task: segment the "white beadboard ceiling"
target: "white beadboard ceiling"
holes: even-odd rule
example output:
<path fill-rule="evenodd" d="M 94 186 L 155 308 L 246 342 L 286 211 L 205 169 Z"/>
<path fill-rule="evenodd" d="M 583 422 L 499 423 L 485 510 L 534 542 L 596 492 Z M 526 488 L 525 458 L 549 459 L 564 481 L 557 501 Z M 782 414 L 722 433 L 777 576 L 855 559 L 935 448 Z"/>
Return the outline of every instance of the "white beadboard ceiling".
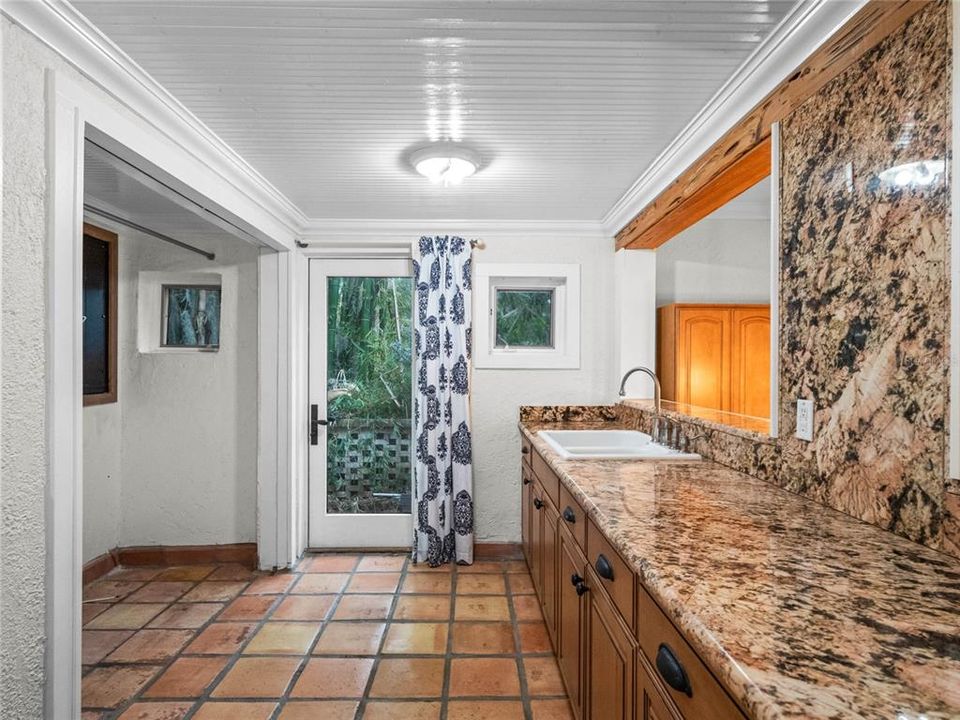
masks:
<path fill-rule="evenodd" d="M 238 232 L 231 232 L 211 221 L 213 218 L 188 201 L 181 199 L 176 202 L 176 195 L 168 191 L 160 192 L 146 184 L 149 180 L 136 171 L 132 171 L 121 163 L 111 162 L 109 156 L 88 144 L 84 156 L 84 203 L 134 222 L 142 226 L 207 251 L 221 239 L 238 237 L 251 241 Z M 94 213 L 85 212 L 85 221 L 124 234 L 128 231 L 126 227 Z M 183 254 L 190 251 L 179 249 Z"/>
<path fill-rule="evenodd" d="M 640 0 L 423 0 L 254 1 L 180 0 L 73 0 L 76 7 L 311 218 L 598 221 L 792 7 L 793 1 L 761 0 L 652 1 Z M 459 187 L 437 187 L 413 173 L 404 159 L 411 148 L 439 138 L 465 142 L 482 154 L 483 170 Z"/>

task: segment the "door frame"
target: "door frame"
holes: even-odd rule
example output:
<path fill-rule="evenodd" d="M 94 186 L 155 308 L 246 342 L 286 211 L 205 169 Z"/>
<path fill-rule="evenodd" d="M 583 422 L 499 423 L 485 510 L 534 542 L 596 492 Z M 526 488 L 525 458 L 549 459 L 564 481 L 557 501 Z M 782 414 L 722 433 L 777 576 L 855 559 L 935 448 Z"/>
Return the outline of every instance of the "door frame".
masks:
<path fill-rule="evenodd" d="M 45 572 L 46 628 L 44 691 L 44 716 L 51 720 L 80 716 L 82 565 L 83 508 L 82 503 L 82 248 L 84 140 L 88 132 L 139 155 L 191 197 L 219 208 L 265 248 L 260 260 L 258 421 L 258 544 L 261 568 L 290 566 L 302 552 L 294 518 L 296 500 L 291 473 L 297 449 L 288 428 L 292 416 L 291 357 L 288 348 L 293 297 L 290 277 L 296 253 L 292 251 L 294 236 L 279 219 L 256 210 L 252 223 L 225 208 L 258 208 L 252 195 L 225 181 L 225 177 L 164 128 L 132 112 L 119 112 L 97 86 L 83 87 L 62 72 L 47 69 L 45 95 L 48 186 L 46 271 L 47 285 L 46 411 L 47 481 L 45 500 L 46 564 Z"/>
<path fill-rule="evenodd" d="M 312 293 L 314 280 L 321 282 L 332 276 L 391 277 L 398 273 L 400 267 L 405 267 L 412 278 L 411 255 L 409 251 L 401 254 L 387 255 L 376 254 L 346 257 L 329 254 L 309 254 L 307 278 L 308 308 L 307 319 L 307 411 L 312 404 L 320 405 L 326 413 L 325 380 L 322 384 L 310 382 L 315 370 L 311 363 L 312 354 L 327 355 L 327 336 L 325 332 L 314 335 L 312 331 L 312 318 L 327 314 L 326 293 Z M 335 523 L 347 524 L 358 516 L 351 515 L 331 516 L 326 509 L 326 473 L 315 481 L 311 479 L 309 470 L 313 462 L 319 467 L 325 466 L 327 431 L 324 427 L 317 446 L 308 445 L 306 502 L 307 546 L 316 549 L 377 548 L 405 547 L 402 540 L 400 546 L 392 540 L 394 534 L 412 539 L 413 525 L 413 514 L 387 513 L 372 516 L 383 521 L 368 533 L 362 542 L 347 541 L 339 544 L 331 543 L 323 538 L 324 530 L 312 526 L 311 519 L 321 517 L 326 521 Z M 379 263 L 383 268 L 370 270 L 355 268 L 337 269 L 328 275 L 325 263 Z M 413 495 L 413 475 L 411 471 L 410 488 Z M 324 362 L 325 375 L 330 373 Z M 395 264 L 394 268 L 388 268 L 387 263 Z"/>

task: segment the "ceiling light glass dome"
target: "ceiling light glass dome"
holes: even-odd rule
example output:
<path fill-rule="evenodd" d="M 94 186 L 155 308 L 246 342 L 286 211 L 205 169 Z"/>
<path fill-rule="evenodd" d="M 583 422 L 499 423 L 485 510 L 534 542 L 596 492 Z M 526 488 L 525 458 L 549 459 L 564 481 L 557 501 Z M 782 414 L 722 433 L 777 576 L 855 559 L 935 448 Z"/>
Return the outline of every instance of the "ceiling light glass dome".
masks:
<path fill-rule="evenodd" d="M 445 186 L 458 185 L 465 179 L 476 173 L 480 166 L 480 157 L 477 152 L 459 143 L 447 142 L 438 142 L 415 150 L 410 156 L 410 163 L 417 172 L 436 184 L 441 184 Z"/>

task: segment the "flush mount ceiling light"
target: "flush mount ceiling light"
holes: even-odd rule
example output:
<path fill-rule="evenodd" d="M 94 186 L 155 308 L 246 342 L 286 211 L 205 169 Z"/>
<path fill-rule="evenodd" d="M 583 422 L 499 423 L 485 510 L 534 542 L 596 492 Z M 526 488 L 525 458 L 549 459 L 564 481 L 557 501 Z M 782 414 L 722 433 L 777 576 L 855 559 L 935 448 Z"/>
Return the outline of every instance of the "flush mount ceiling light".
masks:
<path fill-rule="evenodd" d="M 418 149 L 411 153 L 409 160 L 415 170 L 435 184 L 450 185 L 458 185 L 466 178 L 474 174 L 480 168 L 480 157 L 477 152 L 459 143 L 447 142 L 438 142 Z"/>

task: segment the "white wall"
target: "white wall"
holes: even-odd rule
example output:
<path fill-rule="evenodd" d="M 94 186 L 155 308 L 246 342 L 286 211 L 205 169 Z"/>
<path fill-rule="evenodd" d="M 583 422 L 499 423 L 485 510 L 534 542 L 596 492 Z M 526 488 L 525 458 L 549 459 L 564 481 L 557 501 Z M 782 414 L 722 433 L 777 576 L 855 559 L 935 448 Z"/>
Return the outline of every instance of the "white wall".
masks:
<path fill-rule="evenodd" d="M 121 252 L 121 269 L 128 274 L 119 298 L 127 308 L 137 308 L 137 271 L 171 271 L 220 273 L 222 282 L 221 345 L 218 353 L 140 353 L 137 348 L 134 310 L 126 313 L 124 340 L 121 349 L 122 437 L 122 503 L 121 546 L 159 544 L 219 544 L 256 541 L 257 415 L 257 248 L 233 238 L 198 243 L 217 253 L 215 262 L 151 238 L 128 236 L 127 253 Z"/>
<path fill-rule="evenodd" d="M 519 370 L 473 369 L 472 404 L 474 448 L 474 488 L 476 540 L 480 542 L 519 542 L 521 537 L 520 514 L 520 455 L 518 415 L 520 405 L 588 404 L 609 403 L 615 399 L 614 356 L 614 242 L 608 237 L 546 236 L 525 237 L 519 234 L 483 238 L 486 248 L 476 250 L 475 261 L 487 263 L 578 263 L 581 267 L 581 362 L 578 370 Z"/>
<path fill-rule="evenodd" d="M 4 18 L 0 20 L 2 39 L 3 143 L 3 182 L 2 331 L 2 424 L 0 428 L 0 459 L 3 482 L 0 524 L 0 697 L 0 718 L 42 718 L 46 547 L 44 494 L 47 475 L 48 441 L 46 435 L 46 270 L 45 265 L 47 210 L 44 73 L 47 66 L 69 71 L 59 58 Z"/>
<path fill-rule="evenodd" d="M 121 514 L 122 471 L 121 465 L 122 424 L 120 402 L 109 404 L 90 406 L 83 408 L 83 505 L 84 511 L 82 559 L 85 563 L 119 545 Z"/>
<path fill-rule="evenodd" d="M 84 562 L 116 546 L 214 544 L 256 541 L 257 418 L 257 249 L 239 239 L 205 236 L 197 243 L 217 254 L 215 262 L 122 227 L 109 226 L 119 234 L 118 403 L 84 409 Z M 138 347 L 140 272 L 153 271 L 220 274 L 222 284 L 221 347 L 217 353 L 142 353 Z"/>
<path fill-rule="evenodd" d="M 675 302 L 765 303 L 770 301 L 770 221 L 762 219 L 717 219 L 708 217 L 673 238 L 657 250 L 657 274 L 656 303 L 658 307 Z"/>
<path fill-rule="evenodd" d="M 47 394 L 50 376 L 46 351 L 53 331 L 48 326 L 49 234 L 52 204 L 47 162 L 53 157 L 48 126 L 47 77 L 51 74 L 84 96 L 78 101 L 96 116 L 105 129 L 120 129 L 118 140 L 155 159 L 160 168 L 193 195 L 204 193 L 222 206 L 229 217 L 248 218 L 257 235 L 276 246 L 292 247 L 294 221 L 260 178 L 256 178 L 219 146 L 214 147 L 187 120 L 173 118 L 175 110 L 127 74 L 125 86 L 116 78 L 126 72 L 82 41 L 73 46 L 94 69 L 84 75 L 56 52 L 4 16 L 0 21 L 2 35 L 3 153 L 3 250 L 0 268 L 0 310 L 2 314 L 0 400 L 3 410 L 0 426 L 0 628 L 0 718 L 39 718 L 44 716 L 44 653 L 47 643 L 45 622 L 48 616 L 57 628 L 70 628 L 69 611 L 63 600 L 73 594 L 68 573 L 47 577 L 52 531 L 47 515 L 46 491 L 53 477 L 49 463 L 58 439 L 48 434 Z M 70 708 L 72 691 L 64 673 L 72 641 L 57 636 L 58 681 L 46 699 L 56 699 L 57 707 Z M 16 12 L 34 17 L 44 14 L 39 3 L 17 4 Z M 151 107 L 162 119 L 148 119 L 125 102 Z M 65 22 L 54 30 L 38 25 L 61 40 L 72 35 Z M 60 541 L 58 558 L 63 563 L 71 548 Z M 114 90 L 105 93 L 101 83 L 107 81 Z M 56 476 L 60 481 L 68 474 L 61 470 Z M 4 14 L 14 6 L 4 4 Z"/>
<path fill-rule="evenodd" d="M 631 368 L 642 366 L 656 370 L 656 310 L 655 297 L 657 270 L 657 252 L 650 250 L 630 250 L 622 249 L 615 252 L 614 265 L 614 377 L 618 386 L 620 378 Z M 654 385 L 652 379 L 644 373 L 635 373 L 629 378 L 625 387 L 625 398 L 654 398 Z"/>

